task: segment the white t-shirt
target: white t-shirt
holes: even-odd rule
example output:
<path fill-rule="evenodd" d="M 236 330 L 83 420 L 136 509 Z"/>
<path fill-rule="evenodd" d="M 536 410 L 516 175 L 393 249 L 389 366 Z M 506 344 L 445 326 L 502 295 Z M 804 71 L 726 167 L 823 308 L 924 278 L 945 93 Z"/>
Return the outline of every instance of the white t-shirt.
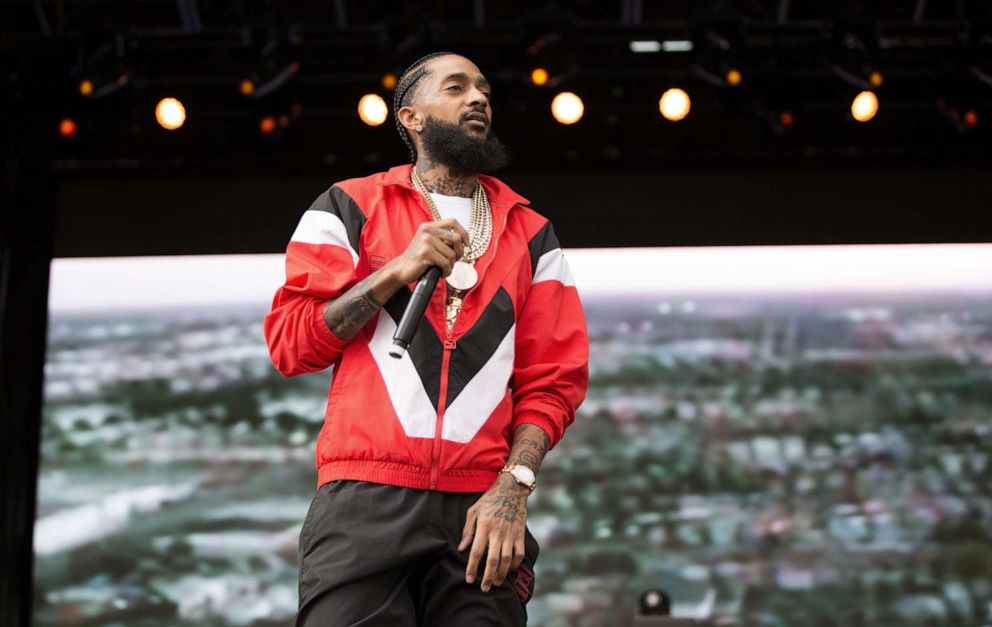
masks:
<path fill-rule="evenodd" d="M 471 198 L 430 193 L 430 195 L 442 219 L 455 218 L 465 230 L 470 232 L 471 216 Z"/>

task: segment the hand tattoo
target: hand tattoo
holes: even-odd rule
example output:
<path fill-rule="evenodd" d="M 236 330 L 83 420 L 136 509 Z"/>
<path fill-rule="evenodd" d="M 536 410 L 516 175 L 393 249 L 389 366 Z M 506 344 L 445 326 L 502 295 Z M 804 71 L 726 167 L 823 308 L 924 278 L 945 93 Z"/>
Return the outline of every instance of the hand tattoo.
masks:
<path fill-rule="evenodd" d="M 511 523 L 522 522 L 526 520 L 526 500 L 528 493 L 525 488 L 522 492 L 514 482 L 498 482 L 482 497 L 481 514 L 486 517 L 499 519 Z"/>
<path fill-rule="evenodd" d="M 486 493 L 468 509 L 462 540 L 457 550 L 463 551 L 471 547 L 466 566 L 466 582 L 470 584 L 474 582 L 480 564 L 486 554 L 484 574 L 481 585 L 482 591 L 488 591 L 492 585 L 501 586 L 508 573 L 518 567 L 524 558 L 527 511 L 526 506 L 530 492 L 529 488 L 516 482 L 509 474 L 501 473 Z M 524 464 L 536 472 L 551 443 L 551 439 L 543 429 L 532 424 L 525 424 L 515 429 L 508 465 Z"/>

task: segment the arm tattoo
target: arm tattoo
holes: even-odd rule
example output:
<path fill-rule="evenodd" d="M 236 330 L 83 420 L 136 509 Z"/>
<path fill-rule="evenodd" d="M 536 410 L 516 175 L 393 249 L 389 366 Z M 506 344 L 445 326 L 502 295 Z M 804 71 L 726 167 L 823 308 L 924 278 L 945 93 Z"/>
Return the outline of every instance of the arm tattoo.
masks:
<path fill-rule="evenodd" d="M 524 424 L 515 431 L 513 443 L 508 461 L 508 465 L 521 464 L 530 468 L 536 473 L 551 443 L 549 435 L 542 429 L 536 425 Z"/>
<path fill-rule="evenodd" d="M 378 271 L 365 278 L 339 297 L 328 303 L 323 312 L 323 318 L 328 327 L 335 335 L 343 340 L 351 340 L 359 331 L 375 314 L 382 307 L 382 303 L 377 303 L 373 295 L 372 285 Z"/>
<path fill-rule="evenodd" d="M 511 479 L 502 478 L 497 480 L 481 500 L 481 514 L 491 518 L 496 518 L 511 523 L 525 523 L 527 515 L 526 502 L 530 492 Z M 509 465 L 522 464 L 528 466 L 536 473 L 550 444 L 550 438 L 544 430 L 532 424 L 524 424 L 515 431 L 513 444 L 508 461 Z"/>

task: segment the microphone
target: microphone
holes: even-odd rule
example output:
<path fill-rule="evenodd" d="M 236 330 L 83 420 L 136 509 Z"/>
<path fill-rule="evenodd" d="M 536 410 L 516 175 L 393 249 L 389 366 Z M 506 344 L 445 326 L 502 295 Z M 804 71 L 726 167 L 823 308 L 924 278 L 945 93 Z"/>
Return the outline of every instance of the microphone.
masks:
<path fill-rule="evenodd" d="M 397 359 L 402 358 L 410 344 L 439 279 L 441 272 L 440 268 L 431 265 L 421 276 L 413 291 L 393 338 L 393 344 L 389 351 L 389 355 Z"/>

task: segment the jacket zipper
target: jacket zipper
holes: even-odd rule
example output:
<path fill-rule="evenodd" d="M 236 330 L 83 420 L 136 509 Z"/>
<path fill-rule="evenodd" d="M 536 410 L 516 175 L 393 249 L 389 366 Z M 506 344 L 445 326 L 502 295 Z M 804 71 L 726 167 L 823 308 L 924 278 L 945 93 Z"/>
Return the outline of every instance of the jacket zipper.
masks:
<path fill-rule="evenodd" d="M 446 400 L 448 384 L 448 376 L 452 351 L 456 348 L 457 343 L 453 338 L 453 331 L 458 322 L 458 313 L 449 329 L 444 318 L 447 291 L 445 287 L 445 299 L 442 303 L 442 324 L 445 324 L 446 332 L 443 347 L 437 417 L 436 420 L 429 480 L 429 489 L 436 489 L 439 473 L 443 418 L 446 407 Z M 493 244 L 492 259 L 494 259 L 498 248 L 499 236 L 505 226 L 505 220 L 493 235 Z"/>
<path fill-rule="evenodd" d="M 443 347 L 438 407 L 432 451 L 432 461 L 430 471 L 430 489 L 436 489 L 439 472 L 441 441 L 443 422 L 443 417 L 446 406 L 446 401 L 448 382 L 448 376 L 451 354 L 458 343 L 452 339 L 454 323 L 451 327 L 447 329 Z"/>

